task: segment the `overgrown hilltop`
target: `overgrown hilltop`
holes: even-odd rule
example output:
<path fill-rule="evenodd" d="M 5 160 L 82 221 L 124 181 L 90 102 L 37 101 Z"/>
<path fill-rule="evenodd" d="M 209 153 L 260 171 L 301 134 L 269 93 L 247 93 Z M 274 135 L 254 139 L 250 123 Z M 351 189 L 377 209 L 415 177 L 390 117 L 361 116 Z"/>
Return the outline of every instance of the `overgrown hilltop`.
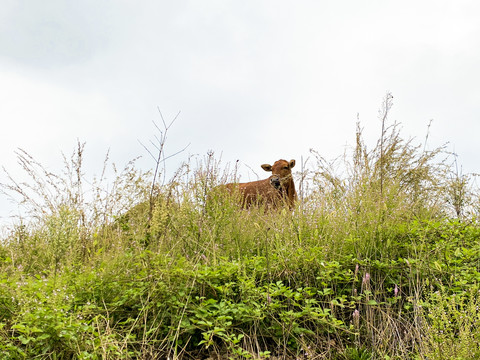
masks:
<path fill-rule="evenodd" d="M 330 164 L 313 151 L 311 160 L 295 178 L 302 199 L 291 213 L 288 209 L 266 212 L 261 207 L 243 211 L 229 194 L 210 191 L 214 186 L 234 179 L 235 174 L 224 170 L 211 154 L 195 165 L 185 163 L 170 181 L 152 186 L 153 175 L 139 171 L 132 161 L 108 183 L 103 176 L 87 182 L 82 170 L 84 147 L 80 143 L 71 158 L 65 158 L 65 171 L 54 175 L 23 151 L 18 157 L 31 182 L 4 184 L 4 192 L 17 194 L 31 218 L 17 221 L 0 246 L 0 357 L 7 359 L 199 359 L 203 358 L 302 359 L 471 359 L 480 357 L 480 337 L 478 307 L 479 254 L 478 197 L 468 176 L 463 176 L 443 159 L 443 149 L 428 151 L 401 137 L 396 125 L 388 126 L 383 116 L 381 138 L 372 150 L 366 149 L 358 126 L 357 141 L 350 157 Z M 384 108 L 385 116 L 391 105 L 387 96 Z"/>

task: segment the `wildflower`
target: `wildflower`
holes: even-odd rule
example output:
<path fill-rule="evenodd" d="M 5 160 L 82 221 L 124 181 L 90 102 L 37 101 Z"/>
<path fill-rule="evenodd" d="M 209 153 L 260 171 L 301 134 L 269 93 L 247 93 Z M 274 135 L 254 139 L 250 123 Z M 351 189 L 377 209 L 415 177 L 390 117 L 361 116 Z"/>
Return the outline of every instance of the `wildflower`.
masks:
<path fill-rule="evenodd" d="M 397 297 L 398 295 L 399 290 L 397 284 L 395 284 L 394 291 L 394 296 Z"/>
<path fill-rule="evenodd" d="M 368 285 L 370 281 L 370 274 L 367 272 L 364 276 L 362 282 L 364 285 Z"/>
<path fill-rule="evenodd" d="M 355 309 L 352 315 L 353 321 L 355 328 L 359 328 L 360 316 L 360 314 L 358 310 L 359 309 Z"/>

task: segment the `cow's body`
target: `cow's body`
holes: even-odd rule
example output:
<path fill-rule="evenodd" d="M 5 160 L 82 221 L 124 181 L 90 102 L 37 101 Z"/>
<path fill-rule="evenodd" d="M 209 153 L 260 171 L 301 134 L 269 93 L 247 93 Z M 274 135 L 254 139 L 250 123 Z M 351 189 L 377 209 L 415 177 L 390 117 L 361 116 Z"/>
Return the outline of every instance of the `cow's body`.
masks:
<path fill-rule="evenodd" d="M 260 205 L 263 204 L 269 208 L 275 208 L 286 204 L 290 208 L 292 208 L 297 197 L 294 184 L 291 170 L 295 165 L 295 159 L 288 162 L 284 160 L 278 160 L 273 165 L 265 164 L 261 167 L 266 171 L 271 171 L 272 175 L 268 179 L 245 183 L 236 183 L 226 184 L 226 188 L 230 191 L 239 190 L 242 200 L 242 205 L 247 208 L 256 204 Z"/>

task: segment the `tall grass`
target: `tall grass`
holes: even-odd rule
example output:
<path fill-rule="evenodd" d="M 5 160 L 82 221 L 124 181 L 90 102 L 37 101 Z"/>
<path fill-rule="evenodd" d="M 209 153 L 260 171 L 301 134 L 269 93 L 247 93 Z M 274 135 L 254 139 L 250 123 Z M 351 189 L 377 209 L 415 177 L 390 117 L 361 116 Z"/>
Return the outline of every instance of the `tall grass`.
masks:
<path fill-rule="evenodd" d="M 0 348 L 6 358 L 152 359 L 226 358 L 379 359 L 442 359 L 444 341 L 459 342 L 478 351 L 479 341 L 476 313 L 477 293 L 470 290 L 480 279 L 480 251 L 476 196 L 469 177 L 462 175 L 447 161 L 443 148 L 427 151 L 425 146 L 402 138 L 398 125 L 387 122 L 392 98 L 387 94 L 380 112 L 381 137 L 370 151 L 365 144 L 359 123 L 353 150 L 334 162 L 326 161 L 318 152 L 312 151 L 311 167 L 304 165 L 302 173 L 295 174 L 303 199 L 293 210 L 266 211 L 262 206 L 245 210 L 239 207 L 238 194 L 225 193 L 216 185 L 238 180 L 236 168 L 224 167 L 212 154 L 185 162 L 170 181 L 157 182 L 159 175 L 141 172 L 133 161 L 107 181 L 108 156 L 101 177 L 87 181 L 83 169 L 84 144 L 80 144 L 70 158 L 64 157 L 64 172 L 53 175 L 25 151 L 18 152 L 19 161 L 31 181 L 19 184 L 13 178 L 1 188 L 25 206 L 27 216 L 14 224 L 0 245 Z M 467 320 L 451 325 L 458 309 L 466 309 Z M 457 296 L 458 306 L 451 306 L 452 296 Z M 163 158 L 161 145 L 156 168 Z M 457 352 L 466 359 L 472 352 Z"/>

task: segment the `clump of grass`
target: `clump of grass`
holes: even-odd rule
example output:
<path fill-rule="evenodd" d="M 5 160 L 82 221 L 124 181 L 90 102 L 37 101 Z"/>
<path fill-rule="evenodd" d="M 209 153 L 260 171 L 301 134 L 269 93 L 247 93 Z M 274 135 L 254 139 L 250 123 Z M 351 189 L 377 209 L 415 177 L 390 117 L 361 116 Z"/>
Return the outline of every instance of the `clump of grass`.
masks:
<path fill-rule="evenodd" d="M 389 247 L 392 239 L 390 232 L 396 232 L 396 228 L 410 222 L 414 219 L 430 220 L 443 218 L 449 210 L 446 201 L 445 181 L 449 169 L 444 159 L 436 160 L 445 151 L 441 147 L 428 152 L 422 144 L 414 145 L 413 139 L 404 140 L 396 123 L 388 125 L 388 114 L 392 104 L 392 95 L 387 94 L 380 114 L 381 128 L 381 136 L 374 148 L 370 151 L 363 141 L 361 125 L 357 122 L 356 143 L 350 160 L 347 155 L 332 162 L 328 162 L 317 152 L 312 150 L 316 163 L 311 176 L 311 194 L 307 197 L 307 201 L 316 213 L 317 219 L 322 219 L 324 229 L 335 242 L 336 246 L 335 251 L 351 250 L 358 257 L 381 258 L 383 253 L 391 255 Z"/>
<path fill-rule="evenodd" d="M 83 172 L 84 144 L 79 144 L 69 159 L 63 155 L 64 168 L 60 173 L 55 173 L 45 168 L 29 154 L 21 149 L 17 154 L 21 168 L 27 176 L 27 181 L 17 182 L 8 173 L 9 183 L 1 186 L 2 192 L 18 203 L 24 210 L 24 216 L 11 226 L 9 235 L 2 241 L 10 247 L 12 263 L 33 274 L 40 273 L 54 269 L 55 273 L 63 264 L 87 263 L 99 249 L 110 248 L 126 248 L 125 239 L 120 239 L 112 226 L 118 216 L 147 199 L 150 174 L 136 170 L 134 161 L 129 162 L 121 172 L 114 165 L 109 163 L 108 154 L 105 159 L 101 177 L 87 180 Z M 109 166 L 115 175 L 113 181 L 108 180 L 105 175 Z"/>

